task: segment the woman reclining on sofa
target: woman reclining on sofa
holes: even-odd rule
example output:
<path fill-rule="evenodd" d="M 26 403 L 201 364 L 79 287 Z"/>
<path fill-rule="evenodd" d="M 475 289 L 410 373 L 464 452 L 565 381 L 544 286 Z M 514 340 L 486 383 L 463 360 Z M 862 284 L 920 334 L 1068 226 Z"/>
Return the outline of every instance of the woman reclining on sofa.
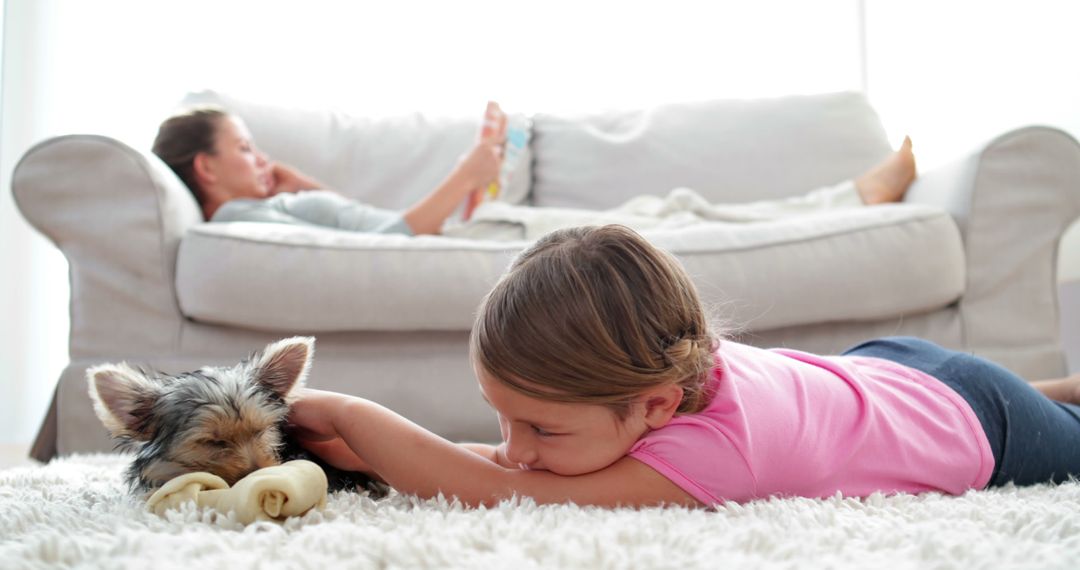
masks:
<path fill-rule="evenodd" d="M 210 222 L 249 221 L 310 225 L 368 233 L 433 234 L 481 239 L 532 239 L 561 227 L 596 224 L 619 223 L 641 230 L 681 226 L 702 221 L 750 222 L 838 207 L 881 204 L 900 201 L 916 175 L 915 163 L 909 138 L 894 154 L 853 180 L 793 198 L 744 204 L 712 204 L 686 188 L 675 189 L 666 197 L 642 196 L 614 209 L 599 211 L 519 206 L 498 202 L 482 203 L 467 224 L 446 223 L 469 194 L 497 179 L 506 124 L 491 137 L 480 138 L 436 188 L 403 212 L 380 209 L 323 189 L 325 185 L 290 166 L 275 162 L 258 150 L 243 120 L 218 107 L 196 107 L 170 117 L 161 124 L 152 149 L 188 186 Z"/>

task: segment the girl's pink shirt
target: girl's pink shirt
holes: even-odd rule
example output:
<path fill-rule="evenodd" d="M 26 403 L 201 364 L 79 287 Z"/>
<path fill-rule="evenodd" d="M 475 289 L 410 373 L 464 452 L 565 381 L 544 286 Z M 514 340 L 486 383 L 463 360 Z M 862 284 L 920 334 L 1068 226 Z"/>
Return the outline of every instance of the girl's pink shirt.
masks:
<path fill-rule="evenodd" d="M 708 388 L 715 392 L 708 407 L 700 413 L 675 417 L 665 426 L 648 433 L 631 448 L 629 456 L 648 465 L 705 504 L 713 505 L 728 501 L 740 502 L 770 496 L 827 497 L 837 495 L 863 497 L 880 490 L 885 493 L 939 491 L 953 494 L 986 487 L 995 463 L 985 432 L 968 403 L 951 388 L 925 373 L 882 359 L 863 357 L 825 357 L 784 349 L 765 350 L 725 340 L 717 354 L 718 365 Z"/>

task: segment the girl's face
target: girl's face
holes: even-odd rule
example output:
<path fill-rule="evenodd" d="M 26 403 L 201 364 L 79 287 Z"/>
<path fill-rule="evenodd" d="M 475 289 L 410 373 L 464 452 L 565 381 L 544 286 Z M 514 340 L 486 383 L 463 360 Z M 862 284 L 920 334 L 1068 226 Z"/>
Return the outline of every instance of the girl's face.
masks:
<path fill-rule="evenodd" d="M 243 121 L 237 117 L 228 116 L 218 121 L 213 154 L 207 154 L 207 161 L 215 177 L 214 182 L 215 186 L 231 198 L 265 198 L 269 196 L 273 187 L 272 165 L 264 154 L 255 147 L 251 135 Z"/>
<path fill-rule="evenodd" d="M 525 469 L 546 470 L 564 476 L 579 475 L 605 468 L 626 455 L 635 442 L 649 430 L 644 420 L 644 406 L 635 404 L 626 420 L 620 420 L 607 406 L 546 401 L 521 394 L 477 367 L 477 374 L 482 396 L 497 412 L 507 458 Z"/>

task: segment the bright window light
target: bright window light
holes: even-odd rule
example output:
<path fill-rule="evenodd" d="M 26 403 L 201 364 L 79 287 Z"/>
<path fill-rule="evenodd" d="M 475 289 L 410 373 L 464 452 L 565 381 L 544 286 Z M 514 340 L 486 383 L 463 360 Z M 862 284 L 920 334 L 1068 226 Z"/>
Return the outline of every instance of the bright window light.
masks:
<path fill-rule="evenodd" d="M 290 2 L 193 0 L 185 2 L 52 0 L 39 80 L 43 82 L 49 131 L 92 130 L 148 141 L 157 122 L 188 89 L 209 88 L 267 101 L 331 107 L 370 115 L 418 111 L 449 114 L 477 113 L 487 99 L 499 99 L 506 108 L 529 112 L 558 112 L 647 105 L 663 102 L 724 97 L 749 97 L 857 89 L 861 86 L 855 0 L 761 2 L 503 1 Z"/>

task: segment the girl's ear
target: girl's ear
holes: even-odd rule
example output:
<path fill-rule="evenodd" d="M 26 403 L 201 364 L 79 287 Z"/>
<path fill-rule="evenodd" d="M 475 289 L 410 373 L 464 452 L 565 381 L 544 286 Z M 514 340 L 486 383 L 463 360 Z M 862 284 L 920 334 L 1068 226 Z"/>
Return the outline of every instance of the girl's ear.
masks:
<path fill-rule="evenodd" d="M 644 408 L 644 421 L 652 429 L 657 429 L 666 425 L 675 414 L 683 398 L 683 388 L 675 384 L 669 384 L 648 390 L 642 401 Z"/>
<path fill-rule="evenodd" d="M 279 395 L 288 403 L 292 403 L 291 395 L 299 388 L 304 386 L 311 365 L 315 339 L 311 337 L 293 337 L 278 341 L 269 345 L 252 359 L 255 381 L 267 387 Z"/>

